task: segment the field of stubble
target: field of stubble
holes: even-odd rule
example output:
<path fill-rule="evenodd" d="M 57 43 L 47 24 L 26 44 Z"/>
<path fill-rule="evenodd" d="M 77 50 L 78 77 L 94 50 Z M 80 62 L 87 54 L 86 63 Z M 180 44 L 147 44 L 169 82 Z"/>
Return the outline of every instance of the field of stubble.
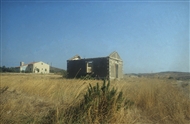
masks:
<path fill-rule="evenodd" d="M 79 103 L 83 98 L 84 94 L 87 92 L 89 84 L 96 85 L 97 81 L 101 86 L 102 82 L 101 80 L 89 80 L 69 79 L 65 79 L 60 75 L 45 75 L 23 74 L 0 74 L 1 81 L 0 90 L 1 95 L 0 96 L 0 120 L 2 124 L 24 124 L 29 123 L 33 124 L 50 123 L 60 124 L 73 121 L 66 121 L 70 118 L 69 116 L 76 113 L 65 114 L 65 110 L 72 106 L 74 106 Z M 112 117 L 116 119 L 110 118 L 106 123 L 114 123 L 137 124 L 190 124 L 190 100 L 189 98 L 190 86 L 180 87 L 177 85 L 177 81 L 173 79 L 157 78 L 133 77 L 126 77 L 121 80 L 115 80 L 111 81 L 111 87 L 117 88 L 117 91 L 123 91 L 123 96 L 133 102 L 134 104 L 127 108 L 122 108 L 118 111 L 114 112 Z M 87 123 L 100 123 L 100 120 L 97 118 L 96 120 Z M 85 116 L 84 119 L 89 120 L 93 120 L 89 116 Z M 86 114 L 89 115 L 90 113 Z"/>

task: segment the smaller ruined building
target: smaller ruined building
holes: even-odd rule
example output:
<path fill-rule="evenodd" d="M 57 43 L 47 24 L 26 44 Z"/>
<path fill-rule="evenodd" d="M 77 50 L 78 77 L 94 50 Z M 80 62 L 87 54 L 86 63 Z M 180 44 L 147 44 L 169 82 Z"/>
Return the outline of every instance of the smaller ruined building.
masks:
<path fill-rule="evenodd" d="M 33 62 L 28 64 L 24 64 L 24 62 L 20 62 L 20 66 L 18 67 L 16 67 L 18 71 L 18 72 L 22 72 L 35 73 L 49 73 L 50 71 L 50 66 L 47 64 L 41 61 L 39 62 Z"/>
<path fill-rule="evenodd" d="M 123 62 L 118 53 L 116 52 L 114 52 L 109 55 L 110 56 L 104 57 L 92 58 L 80 59 L 82 58 L 78 55 L 77 55 L 72 58 L 68 60 L 67 61 L 67 73 L 68 78 L 79 78 L 82 76 L 91 75 L 89 76 L 94 77 L 98 79 L 104 79 L 102 78 L 113 79 L 118 79 L 123 78 Z"/>

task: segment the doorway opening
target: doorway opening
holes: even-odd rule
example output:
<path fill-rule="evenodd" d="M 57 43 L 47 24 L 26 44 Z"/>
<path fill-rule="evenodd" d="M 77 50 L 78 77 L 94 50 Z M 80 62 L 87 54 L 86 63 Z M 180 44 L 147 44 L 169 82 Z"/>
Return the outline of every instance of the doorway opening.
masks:
<path fill-rule="evenodd" d="M 116 78 L 118 78 L 118 64 L 115 64 L 115 72 L 116 76 L 115 74 Z"/>

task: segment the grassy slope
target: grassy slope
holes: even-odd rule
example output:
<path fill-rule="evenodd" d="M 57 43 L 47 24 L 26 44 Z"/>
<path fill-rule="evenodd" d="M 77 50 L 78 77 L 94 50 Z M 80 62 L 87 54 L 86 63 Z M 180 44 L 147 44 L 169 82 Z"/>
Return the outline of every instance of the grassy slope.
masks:
<path fill-rule="evenodd" d="M 21 75 L 13 74 L 2 74 L 1 77 L 1 95 L 0 104 L 1 108 L 0 115 L 0 119 L 2 123 L 60 123 L 70 117 L 63 117 L 63 113 L 65 109 L 71 106 L 78 104 L 87 90 L 88 85 L 90 82 L 93 86 L 98 82 L 102 83 L 102 81 L 98 81 L 90 80 L 86 81 L 82 80 L 74 80 L 62 79 L 61 76 L 53 75 L 43 75 L 25 74 Z M 190 100 L 176 84 L 176 80 L 167 79 L 147 78 L 132 78 L 128 77 L 123 80 L 119 81 L 112 81 L 111 84 L 112 86 L 117 87 L 118 91 L 122 90 L 124 96 L 132 101 L 134 101 L 134 105 L 127 109 L 122 109 L 114 115 L 116 119 L 110 120 L 110 122 L 117 123 L 150 123 L 154 124 L 156 123 L 160 124 L 164 123 L 168 124 L 169 123 L 173 124 L 174 123 L 190 123 Z M 8 89 L 3 90 L 6 86 Z M 189 89 L 189 84 L 186 88 Z"/>

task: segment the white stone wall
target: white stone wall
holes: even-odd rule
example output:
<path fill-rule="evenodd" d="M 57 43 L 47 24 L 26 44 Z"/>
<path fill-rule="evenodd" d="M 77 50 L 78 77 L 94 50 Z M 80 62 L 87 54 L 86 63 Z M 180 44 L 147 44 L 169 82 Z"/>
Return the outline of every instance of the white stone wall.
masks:
<path fill-rule="evenodd" d="M 45 63 L 40 61 L 41 62 L 34 63 L 33 66 L 33 73 L 49 73 L 50 71 L 50 66 L 49 65 Z"/>
<path fill-rule="evenodd" d="M 110 57 L 109 62 L 109 66 L 110 70 L 109 71 L 110 79 L 115 79 L 116 77 L 116 73 L 118 73 L 117 76 L 118 74 L 118 78 L 123 78 L 123 62 L 121 60 L 111 59 Z M 118 66 L 118 70 L 117 71 L 119 72 L 116 72 L 116 64 Z"/>

